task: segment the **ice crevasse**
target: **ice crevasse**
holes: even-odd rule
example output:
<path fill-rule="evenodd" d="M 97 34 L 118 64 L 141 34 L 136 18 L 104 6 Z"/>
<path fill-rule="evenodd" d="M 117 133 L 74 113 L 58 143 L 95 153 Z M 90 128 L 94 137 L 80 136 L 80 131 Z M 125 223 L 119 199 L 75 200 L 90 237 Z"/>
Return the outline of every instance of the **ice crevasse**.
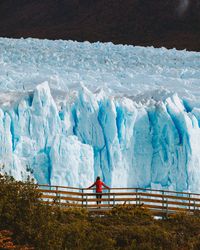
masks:
<path fill-rule="evenodd" d="M 156 101 L 152 99 L 145 103 L 140 103 L 125 97 L 112 97 L 103 91 L 93 93 L 84 86 L 75 93 L 67 93 L 68 98 L 58 101 L 52 95 L 48 82 L 44 82 L 36 86 L 35 90 L 26 94 L 17 102 L 8 108 L 1 108 L 0 113 L 0 165 L 3 170 L 19 179 L 24 179 L 30 174 L 39 184 L 45 184 L 86 187 L 94 180 L 95 176 L 100 175 L 107 184 L 113 187 L 157 187 L 180 191 L 186 191 L 200 192 L 200 108 L 189 109 L 185 102 L 176 93 L 162 100 Z"/>

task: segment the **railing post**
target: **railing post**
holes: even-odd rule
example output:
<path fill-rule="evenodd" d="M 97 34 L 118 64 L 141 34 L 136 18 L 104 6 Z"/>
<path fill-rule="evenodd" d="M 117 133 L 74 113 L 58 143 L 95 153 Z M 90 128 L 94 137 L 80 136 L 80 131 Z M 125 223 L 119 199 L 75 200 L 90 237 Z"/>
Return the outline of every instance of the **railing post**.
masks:
<path fill-rule="evenodd" d="M 108 202 L 109 206 L 110 204 L 110 188 L 108 191 L 109 195 L 108 193 L 108 200 L 109 198 Z"/>
<path fill-rule="evenodd" d="M 139 205 L 141 205 L 141 193 L 139 196 Z"/>
<path fill-rule="evenodd" d="M 191 210 L 191 206 L 190 205 L 191 201 L 190 198 L 191 198 L 190 195 L 191 197 L 190 192 L 188 196 L 190 196 L 188 197 L 189 199 L 189 212 Z"/>
<path fill-rule="evenodd" d="M 86 208 L 88 208 L 88 195 L 86 195 Z"/>
<path fill-rule="evenodd" d="M 196 208 L 195 205 L 195 199 L 194 201 L 194 212 Z"/>
<path fill-rule="evenodd" d="M 82 209 L 84 206 L 84 189 L 81 189 L 82 195 Z"/>
<path fill-rule="evenodd" d="M 136 187 L 136 205 L 138 205 L 138 189 Z"/>
<path fill-rule="evenodd" d="M 162 210 L 164 210 L 164 189 L 162 192 Z"/>
<path fill-rule="evenodd" d="M 113 196 L 113 207 L 115 204 L 115 193 Z"/>
<path fill-rule="evenodd" d="M 59 203 L 59 206 L 61 206 L 61 201 L 60 196 L 58 190 L 58 186 L 56 186 L 56 201 L 60 202 Z"/>
<path fill-rule="evenodd" d="M 168 217 L 168 199 L 166 197 L 166 217 Z"/>

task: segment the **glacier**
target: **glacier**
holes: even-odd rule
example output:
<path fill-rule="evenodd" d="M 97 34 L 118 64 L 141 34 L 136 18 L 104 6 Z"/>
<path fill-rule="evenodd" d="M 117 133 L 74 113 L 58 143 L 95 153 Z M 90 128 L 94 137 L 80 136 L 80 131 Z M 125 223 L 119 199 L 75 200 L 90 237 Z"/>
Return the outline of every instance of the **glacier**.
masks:
<path fill-rule="evenodd" d="M 39 40 L 35 39 L 12 39 L 0 38 L 0 170 L 14 176 L 15 178 L 24 180 L 29 176 L 33 177 L 38 183 L 64 186 L 87 187 L 92 183 L 98 174 L 107 184 L 113 187 L 144 187 L 159 188 L 182 191 L 200 192 L 200 84 L 200 53 L 174 50 L 148 48 L 120 45 L 84 42 Z"/>

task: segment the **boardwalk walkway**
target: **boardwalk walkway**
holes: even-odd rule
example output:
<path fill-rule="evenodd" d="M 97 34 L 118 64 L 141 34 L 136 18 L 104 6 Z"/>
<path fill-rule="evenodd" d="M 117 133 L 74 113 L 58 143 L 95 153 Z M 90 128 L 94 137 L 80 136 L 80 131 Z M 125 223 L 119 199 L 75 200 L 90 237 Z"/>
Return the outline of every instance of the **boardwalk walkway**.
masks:
<path fill-rule="evenodd" d="M 192 213 L 196 211 L 200 210 L 200 194 L 181 192 L 177 192 L 171 191 L 150 189 L 134 188 L 112 188 L 109 190 L 105 190 L 102 194 L 102 199 L 100 200 L 96 198 L 96 194 L 94 190 L 82 189 L 78 188 L 61 186 L 57 186 L 39 185 L 39 190 L 42 194 L 42 202 L 46 204 L 53 205 L 58 205 L 64 208 L 70 207 L 74 207 L 85 208 L 92 212 L 103 212 L 111 209 L 117 205 L 127 205 L 140 206 L 148 209 L 155 215 L 159 216 L 164 214 L 166 215 L 176 213 L 181 211 L 186 212 Z M 97 201 L 102 203 L 97 205 Z"/>

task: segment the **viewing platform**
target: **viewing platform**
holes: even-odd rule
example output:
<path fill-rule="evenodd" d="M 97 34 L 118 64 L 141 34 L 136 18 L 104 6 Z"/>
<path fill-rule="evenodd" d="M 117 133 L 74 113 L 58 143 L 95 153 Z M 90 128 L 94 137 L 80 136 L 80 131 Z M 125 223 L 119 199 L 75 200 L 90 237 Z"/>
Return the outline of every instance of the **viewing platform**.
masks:
<path fill-rule="evenodd" d="M 38 190 L 42 194 L 41 199 L 44 204 L 60 206 L 62 209 L 71 207 L 88 209 L 89 212 L 102 213 L 110 210 L 114 207 L 118 205 L 125 206 L 136 206 L 140 207 L 145 208 L 151 211 L 153 215 L 158 216 L 167 216 L 179 212 L 184 212 L 193 213 L 196 211 L 200 210 L 200 194 L 183 192 L 179 192 L 163 190 L 148 189 L 142 188 L 111 188 L 110 190 L 104 189 L 102 195 L 102 199 L 97 199 L 96 194 L 94 189 L 84 189 L 72 187 L 59 186 L 39 185 Z"/>

